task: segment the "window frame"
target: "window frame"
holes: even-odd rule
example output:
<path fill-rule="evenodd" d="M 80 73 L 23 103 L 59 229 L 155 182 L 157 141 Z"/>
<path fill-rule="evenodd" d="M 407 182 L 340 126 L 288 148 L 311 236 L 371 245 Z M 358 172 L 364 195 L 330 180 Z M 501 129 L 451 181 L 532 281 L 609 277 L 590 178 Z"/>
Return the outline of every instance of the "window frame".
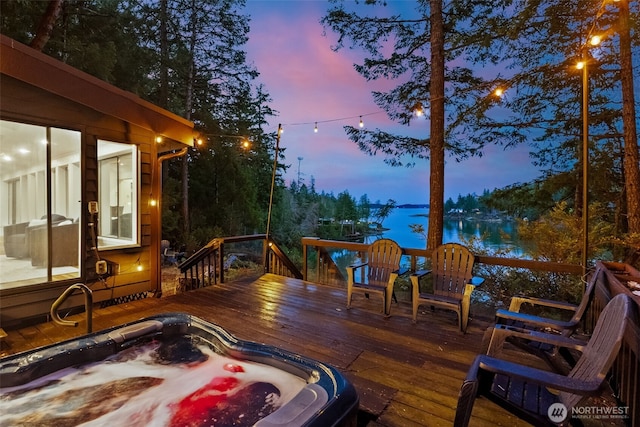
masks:
<path fill-rule="evenodd" d="M 139 145 L 135 143 L 97 138 L 98 211 L 97 215 L 98 219 L 97 224 L 94 229 L 98 250 L 102 251 L 141 246 L 140 227 L 141 162 L 141 157 Z M 111 185 L 105 186 L 104 168 L 107 162 L 111 162 L 117 166 L 109 178 L 110 184 L 115 180 L 117 189 L 113 193 Z M 128 207 L 122 199 L 120 187 L 126 180 L 130 180 L 130 197 Z M 121 159 L 130 156 L 130 168 L 126 177 L 122 179 Z M 130 237 L 122 234 L 122 223 L 127 223 L 125 215 L 129 214 Z M 109 195 L 105 195 L 104 191 L 109 191 Z M 113 229 L 118 231 L 113 233 Z"/>

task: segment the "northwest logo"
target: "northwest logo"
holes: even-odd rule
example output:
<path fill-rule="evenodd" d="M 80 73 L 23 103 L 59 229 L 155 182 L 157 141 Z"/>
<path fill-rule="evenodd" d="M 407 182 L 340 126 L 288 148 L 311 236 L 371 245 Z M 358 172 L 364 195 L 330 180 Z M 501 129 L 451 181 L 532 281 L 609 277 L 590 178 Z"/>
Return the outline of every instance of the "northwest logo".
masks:
<path fill-rule="evenodd" d="M 548 417 L 552 422 L 556 423 L 560 423 L 566 419 L 568 414 L 567 408 L 564 404 L 560 403 L 553 403 L 548 409 L 547 413 Z"/>

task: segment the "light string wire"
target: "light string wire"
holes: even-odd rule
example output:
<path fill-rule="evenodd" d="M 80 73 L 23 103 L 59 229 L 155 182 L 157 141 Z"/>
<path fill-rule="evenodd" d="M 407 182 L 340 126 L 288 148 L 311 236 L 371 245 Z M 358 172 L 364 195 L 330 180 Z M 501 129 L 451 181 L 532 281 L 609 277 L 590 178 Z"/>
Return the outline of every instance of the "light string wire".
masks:
<path fill-rule="evenodd" d="M 615 3 L 621 1 L 627 1 L 625 0 L 603 0 L 601 3 L 594 20 L 586 36 L 586 38 L 581 47 L 582 48 L 586 47 L 591 39 L 592 35 L 596 29 L 598 25 L 598 21 L 604 14 L 606 10 L 606 5 L 611 2 Z"/>
<path fill-rule="evenodd" d="M 374 112 L 368 113 L 351 116 L 331 119 L 323 120 L 317 120 L 307 122 L 285 123 L 282 124 L 282 127 L 287 126 L 311 125 L 318 124 L 335 122 L 356 119 L 374 115 L 386 113 L 382 110 Z"/>
<path fill-rule="evenodd" d="M 317 132 L 319 124 L 336 122 L 356 119 L 360 119 L 360 127 L 363 126 L 362 118 L 374 115 L 383 114 L 387 112 L 380 110 L 379 111 L 344 117 L 322 120 L 317 120 L 300 122 L 286 123 L 279 124 L 279 132 L 284 132 L 285 127 L 292 126 L 303 126 L 314 125 L 314 131 Z M 597 30 L 599 19 L 603 16 L 606 11 L 606 5 L 609 3 L 615 3 L 621 1 L 627 1 L 625 0 L 602 0 L 593 22 L 581 47 L 581 49 L 585 48 L 588 45 L 593 33 Z M 510 79 L 505 79 L 506 88 L 500 87 L 496 89 L 501 91 L 500 93 L 492 92 L 494 94 L 500 97 L 507 89 L 509 87 Z"/>

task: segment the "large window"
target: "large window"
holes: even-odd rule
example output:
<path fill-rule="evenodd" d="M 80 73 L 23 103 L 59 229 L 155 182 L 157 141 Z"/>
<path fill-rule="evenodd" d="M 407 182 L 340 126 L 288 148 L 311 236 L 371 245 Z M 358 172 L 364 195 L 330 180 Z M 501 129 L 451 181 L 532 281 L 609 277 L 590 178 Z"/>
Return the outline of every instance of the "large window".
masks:
<path fill-rule="evenodd" d="M 0 120 L 0 252 L 0 288 L 6 288 L 79 277 L 80 267 L 80 249 L 81 180 L 80 171 L 81 133 L 78 131 Z"/>
<path fill-rule="evenodd" d="M 98 244 L 99 248 L 119 247 L 123 246 L 134 245 L 138 243 L 137 225 L 138 215 L 138 153 L 136 144 L 125 144 L 99 140 L 98 145 L 99 173 L 99 221 Z"/>

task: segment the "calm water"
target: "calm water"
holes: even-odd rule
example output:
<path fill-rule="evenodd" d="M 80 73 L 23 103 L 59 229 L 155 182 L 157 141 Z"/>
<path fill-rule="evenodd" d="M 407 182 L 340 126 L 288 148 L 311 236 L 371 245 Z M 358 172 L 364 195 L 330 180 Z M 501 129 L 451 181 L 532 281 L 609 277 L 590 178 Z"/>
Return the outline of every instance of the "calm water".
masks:
<path fill-rule="evenodd" d="M 517 239 L 516 226 L 515 222 L 510 221 L 496 222 L 478 221 L 471 219 L 462 220 L 444 220 L 443 242 L 456 242 L 463 243 L 465 239 L 469 239 L 473 237 L 480 238 L 487 249 L 519 248 L 519 243 Z M 395 208 L 387 219 L 383 223 L 383 227 L 390 230 L 383 232 L 382 237 L 393 239 L 403 247 L 418 248 L 424 248 L 426 244 L 425 237 L 411 231 L 408 224 L 422 224 L 426 232 L 428 221 L 428 209 Z M 375 240 L 379 236 L 373 236 L 370 241 Z"/>

